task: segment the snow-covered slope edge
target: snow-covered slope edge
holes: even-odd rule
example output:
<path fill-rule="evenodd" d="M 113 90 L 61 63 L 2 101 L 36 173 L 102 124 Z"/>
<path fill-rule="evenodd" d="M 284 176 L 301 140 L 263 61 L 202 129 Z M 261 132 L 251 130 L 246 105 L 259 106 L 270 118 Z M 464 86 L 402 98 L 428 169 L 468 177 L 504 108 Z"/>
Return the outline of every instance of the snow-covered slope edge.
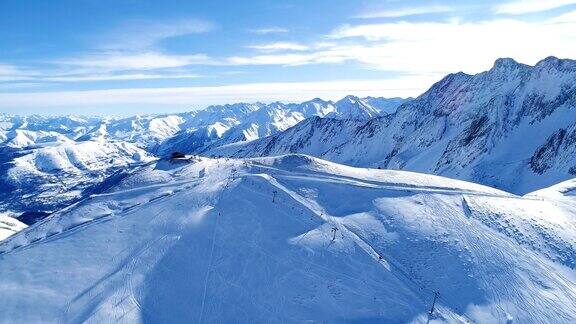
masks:
<path fill-rule="evenodd" d="M 0 245 L 0 321 L 60 321 L 241 322 L 425 322 L 435 291 L 440 293 L 432 318 L 449 322 L 544 322 L 567 323 L 576 321 L 575 247 L 575 224 L 572 212 L 542 198 L 520 197 L 471 183 L 408 172 L 353 168 L 299 155 L 244 160 L 196 158 L 189 161 L 160 161 L 127 177 L 107 193 L 91 197 L 9 238 Z"/>

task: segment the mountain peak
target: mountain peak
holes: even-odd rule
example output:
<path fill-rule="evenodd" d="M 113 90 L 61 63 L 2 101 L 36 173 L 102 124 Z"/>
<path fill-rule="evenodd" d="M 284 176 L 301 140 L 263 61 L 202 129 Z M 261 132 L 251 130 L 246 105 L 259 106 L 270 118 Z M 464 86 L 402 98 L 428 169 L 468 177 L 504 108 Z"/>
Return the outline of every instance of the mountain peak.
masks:
<path fill-rule="evenodd" d="M 554 56 L 550 56 L 538 62 L 535 66 L 535 67 L 540 69 L 545 68 L 549 68 L 553 67 L 557 69 L 559 69 L 568 68 L 573 70 L 576 69 L 576 61 L 569 59 L 560 59 Z"/>
<path fill-rule="evenodd" d="M 560 61 L 564 61 L 555 56 L 548 56 L 537 63 L 536 65 L 545 64 L 552 64 L 557 63 Z"/>
<path fill-rule="evenodd" d="M 352 95 L 348 95 L 346 96 L 337 102 L 355 102 L 359 100 L 359 97 Z"/>
<path fill-rule="evenodd" d="M 315 98 L 314 98 L 304 103 L 325 103 L 326 101 L 318 97 L 317 97 Z"/>
<path fill-rule="evenodd" d="M 500 69 L 505 68 L 503 69 L 508 69 L 512 67 L 517 67 L 520 63 L 511 58 L 498 58 L 494 63 L 493 69 Z"/>

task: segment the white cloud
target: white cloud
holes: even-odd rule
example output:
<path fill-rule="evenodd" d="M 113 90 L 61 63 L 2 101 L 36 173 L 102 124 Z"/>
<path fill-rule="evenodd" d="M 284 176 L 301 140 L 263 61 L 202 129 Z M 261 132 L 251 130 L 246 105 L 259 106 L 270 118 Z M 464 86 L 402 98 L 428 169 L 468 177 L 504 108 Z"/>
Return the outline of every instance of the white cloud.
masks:
<path fill-rule="evenodd" d="M 395 9 L 377 11 L 371 12 L 367 12 L 354 17 L 357 18 L 362 18 L 366 19 L 375 18 L 396 18 L 409 16 L 416 15 L 438 13 L 443 13 L 452 11 L 452 8 L 447 6 L 423 6 L 421 7 L 410 7 Z"/>
<path fill-rule="evenodd" d="M 545 11 L 565 6 L 567 5 L 576 4 L 576 0 L 518 0 L 520 1 L 505 2 L 507 3 L 500 4 L 495 7 L 495 12 L 499 14 L 511 14 L 516 15 L 539 12 Z"/>
<path fill-rule="evenodd" d="M 181 67 L 191 65 L 206 64 L 210 63 L 210 58 L 203 54 L 185 55 L 172 55 L 155 52 L 129 53 L 118 52 L 104 52 L 55 62 L 67 66 L 76 66 L 100 72 L 108 71 L 139 70 L 157 69 Z"/>
<path fill-rule="evenodd" d="M 411 76 L 394 79 L 370 80 L 349 80 L 324 82 L 262 83 L 243 84 L 207 87 L 151 88 L 123 89 L 29 93 L 0 93 L 0 102 L 9 103 L 9 107 L 31 108 L 70 107 L 87 107 L 111 105 L 135 105 L 146 104 L 176 107 L 202 107 L 208 105 L 242 101 L 249 102 L 260 101 L 269 102 L 278 100 L 287 101 L 302 101 L 317 97 L 328 99 L 338 99 L 346 95 L 351 94 L 362 96 L 416 96 L 432 84 L 435 80 L 431 78 Z"/>
<path fill-rule="evenodd" d="M 128 50 L 130 51 L 148 49 L 153 47 L 163 40 L 170 38 L 188 35 L 208 32 L 214 29 L 215 25 L 208 21 L 193 19 L 178 19 L 180 20 L 162 21 L 133 20 L 126 23 L 101 36 L 97 42 L 99 47 L 106 50 Z"/>
<path fill-rule="evenodd" d="M 194 19 L 182 19 L 165 22 L 159 21 L 133 20 L 115 29 L 111 32 L 101 37 L 96 46 L 98 49 L 83 55 L 43 63 L 41 68 L 35 69 L 26 66 L 20 67 L 0 63 L 0 82 L 6 83 L 11 82 L 72 82 L 95 81 L 131 80 L 171 78 L 183 78 L 198 77 L 193 74 L 176 74 L 166 70 L 195 65 L 203 65 L 218 64 L 203 54 L 178 55 L 166 54 L 156 48 L 163 39 L 191 34 L 208 32 L 215 27 L 212 23 Z"/>
<path fill-rule="evenodd" d="M 154 71 L 156 67 L 168 67 L 181 66 L 169 60 L 160 60 L 153 64 L 145 64 L 146 61 L 129 60 L 124 58 L 102 62 L 98 62 L 93 60 L 79 61 L 68 65 L 79 65 L 79 68 L 70 67 L 40 71 L 29 69 L 25 69 L 15 66 L 4 64 L 0 64 L 0 82 L 4 83 L 2 88 L 9 88 L 6 84 L 13 84 L 12 88 L 17 87 L 25 82 L 37 86 L 46 82 L 77 82 L 100 81 L 137 80 L 156 79 L 174 79 L 195 78 L 200 77 L 200 75 L 171 70 L 165 71 L 156 71 L 151 73 L 131 72 L 119 72 L 115 70 L 122 69 L 130 70 L 137 67 L 145 71 L 147 67 Z M 182 64 L 194 63 L 193 59 L 184 60 Z"/>
<path fill-rule="evenodd" d="M 558 22 L 559 17 L 547 20 L 535 21 L 526 21 L 511 19 L 504 19 L 476 22 L 463 22 L 456 20 L 448 22 L 405 22 L 374 24 L 346 25 L 335 30 L 329 37 L 336 40 L 356 41 L 357 45 L 350 45 L 335 47 L 329 51 L 331 55 L 342 56 L 385 70 L 390 70 L 416 74 L 445 74 L 451 72 L 461 71 L 476 73 L 489 68 L 495 59 L 502 57 L 512 57 L 524 63 L 533 64 L 547 56 L 572 57 L 576 51 L 576 15 L 566 15 Z"/>
<path fill-rule="evenodd" d="M 0 75 L 11 75 L 9 74 L 19 73 L 18 69 L 14 66 L 6 64 L 1 64 L 0 62 Z"/>
<path fill-rule="evenodd" d="M 18 90 L 38 87 L 44 85 L 44 83 L 32 82 L 25 82 L 5 83 L 1 83 L 0 81 L 0 89 L 5 90 L 11 90 L 18 89 Z"/>
<path fill-rule="evenodd" d="M 278 65 L 293 66 L 311 64 L 333 64 L 349 62 L 359 62 L 369 68 L 439 79 L 446 74 L 459 71 L 470 73 L 476 73 L 489 69 L 498 57 L 511 57 L 523 63 L 533 64 L 548 56 L 571 57 L 576 53 L 576 27 L 576 11 L 542 21 L 526 21 L 514 19 L 500 19 L 476 22 L 464 22 L 457 19 L 445 22 L 400 22 L 373 24 L 345 25 L 335 30 L 328 36 L 329 42 L 305 44 L 310 50 L 300 53 L 272 53 L 265 55 L 243 56 L 230 57 L 225 62 L 231 65 Z"/>
<path fill-rule="evenodd" d="M 476 22 L 466 22 L 456 19 L 445 22 L 401 22 L 373 24 L 346 25 L 334 30 L 327 38 L 332 41 L 306 44 L 308 51 L 301 53 L 271 53 L 266 55 L 240 56 L 231 57 L 225 60 L 225 64 L 234 65 L 278 65 L 293 66 L 309 64 L 331 64 L 349 62 L 357 62 L 365 64 L 367 68 L 373 68 L 426 78 L 439 79 L 449 73 L 460 71 L 476 73 L 489 69 L 498 57 L 511 57 L 523 63 L 534 64 L 547 56 L 572 57 L 576 51 L 576 25 L 576 11 L 545 20 L 537 21 L 526 21 L 514 19 L 499 19 Z"/>
<path fill-rule="evenodd" d="M 250 29 L 249 32 L 260 35 L 271 34 L 281 33 L 285 33 L 289 32 L 289 30 L 282 27 L 273 26 L 269 27 L 266 27 L 254 29 Z"/>
<path fill-rule="evenodd" d="M 293 51 L 305 51 L 309 49 L 309 47 L 301 44 L 289 42 L 277 42 L 273 43 L 257 45 L 250 45 L 245 47 L 249 48 L 254 49 L 262 51 L 282 51 L 286 50 Z"/>
<path fill-rule="evenodd" d="M 293 66 L 309 64 L 335 64 L 349 62 L 358 62 L 371 69 L 400 72 L 401 77 L 392 80 L 254 84 L 229 86 L 159 89 L 119 89 L 111 90 L 14 94 L 7 93 L 0 95 L 0 102 L 31 107 L 35 105 L 44 106 L 133 103 L 199 105 L 236 101 L 277 100 L 298 100 L 319 96 L 329 98 L 350 93 L 364 95 L 417 95 L 447 73 L 459 71 L 476 73 L 490 68 L 497 57 L 512 57 L 523 63 L 532 64 L 548 56 L 572 57 L 576 51 L 576 10 L 548 19 L 529 21 L 512 18 L 473 22 L 454 20 L 443 22 L 399 22 L 345 25 L 338 28 L 318 42 L 302 43 L 279 42 L 252 46 L 258 52 L 254 55 L 213 58 L 202 54 L 184 55 L 172 55 L 150 49 L 139 51 L 106 51 L 56 62 L 64 70 L 34 74 L 31 70 L 0 64 L 0 80 L 19 81 L 61 82 L 111 80 L 132 80 L 152 78 L 190 78 L 198 76 L 181 72 L 183 67 L 194 65 L 242 66 L 249 65 L 274 65 Z"/>
<path fill-rule="evenodd" d="M 311 63 L 311 56 L 304 54 L 287 54 L 283 53 L 281 54 L 265 55 L 245 56 L 247 57 L 240 56 L 236 56 L 230 57 L 226 59 L 226 64 L 229 65 L 290 65 L 301 65 Z"/>
<path fill-rule="evenodd" d="M 34 72 L 25 70 L 13 65 L 0 63 L 0 82 L 23 81 L 31 79 L 31 75 Z"/>
<path fill-rule="evenodd" d="M 51 76 L 38 79 L 42 81 L 63 82 L 80 82 L 103 81 L 115 81 L 138 80 L 161 79 L 174 79 L 197 78 L 202 76 L 195 74 L 152 74 L 135 73 L 131 74 L 111 74 L 79 75 L 73 75 Z"/>

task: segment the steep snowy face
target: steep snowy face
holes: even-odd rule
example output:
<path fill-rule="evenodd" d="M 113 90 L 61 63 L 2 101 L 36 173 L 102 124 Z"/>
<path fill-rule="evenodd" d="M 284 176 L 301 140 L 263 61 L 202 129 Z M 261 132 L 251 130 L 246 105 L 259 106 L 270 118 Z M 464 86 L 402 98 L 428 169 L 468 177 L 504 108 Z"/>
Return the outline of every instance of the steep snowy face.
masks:
<path fill-rule="evenodd" d="M 373 97 L 367 97 L 360 100 L 364 101 L 368 105 L 378 110 L 379 115 L 383 116 L 388 115 L 395 113 L 398 108 L 404 103 L 414 98 L 401 98 L 397 97 L 395 98 Z"/>
<path fill-rule="evenodd" d="M 72 140 L 66 136 L 60 133 L 52 131 L 33 131 L 17 129 L 7 132 L 2 146 L 5 146 L 9 148 L 17 149 L 30 147 L 35 145 L 52 144 L 71 142 Z"/>
<path fill-rule="evenodd" d="M 328 115 L 336 112 L 337 108 L 334 103 L 330 101 L 326 101 L 319 98 L 317 98 L 298 104 L 287 104 L 293 110 L 298 110 L 302 112 L 306 116 L 315 116 L 324 117 Z"/>
<path fill-rule="evenodd" d="M 249 115 L 257 111 L 266 105 L 259 103 L 252 104 L 248 103 L 237 103 L 233 104 L 217 105 L 207 107 L 206 109 L 196 111 L 191 113 L 191 117 L 188 122 L 184 126 L 185 129 L 190 128 L 211 125 L 217 123 L 223 123 L 230 126 L 239 124 L 243 120 Z"/>
<path fill-rule="evenodd" d="M 314 155 L 322 155 L 323 153 L 348 142 L 354 135 L 354 130 L 365 123 L 353 120 L 342 120 L 327 118 L 315 117 L 311 117 L 290 128 L 284 132 L 245 144 L 234 143 L 229 145 L 210 147 L 207 153 L 208 155 L 250 157 L 272 156 L 290 153 L 300 153 Z"/>
<path fill-rule="evenodd" d="M 483 183 L 522 193 L 553 184 L 572 176 L 565 170 L 576 164 L 576 160 L 567 161 L 570 165 L 563 167 L 561 172 L 551 169 L 542 173 L 535 170 L 530 160 L 537 160 L 538 150 L 556 132 L 576 122 L 576 61 L 548 58 L 531 67 L 517 63 L 510 59 L 499 59 L 490 71 L 473 76 L 462 75 L 450 77 L 436 85 L 425 95 L 403 106 L 391 124 L 394 130 L 392 148 L 384 161 L 378 162 L 384 167 L 408 169 L 435 173 Z M 563 158 L 557 153 L 552 159 L 557 160 Z"/>
<path fill-rule="evenodd" d="M 106 193 L 95 195 L 16 234 L 0 243 L 0 306 L 0 321 L 37 322 L 123 321 L 166 322 L 365 322 L 388 323 L 423 322 L 568 323 L 576 321 L 575 249 L 576 233 L 574 218 L 576 203 L 573 196 L 562 195 L 562 201 L 541 195 L 520 197 L 479 185 L 433 176 L 408 172 L 353 168 L 301 155 L 245 160 L 193 158 L 171 162 L 167 160 L 147 166 L 116 183 Z M 427 314 L 435 302 L 432 315 Z"/>
<path fill-rule="evenodd" d="M 207 146 L 224 136 L 228 131 L 241 124 L 250 116 L 258 111 L 266 105 L 258 103 L 254 104 L 239 103 L 237 104 L 232 104 L 213 106 L 207 108 L 190 114 L 190 118 L 181 126 L 181 131 L 161 142 L 153 151 L 156 155 L 163 156 L 169 155 L 172 152 L 200 152 Z"/>
<path fill-rule="evenodd" d="M 107 181 L 114 181 L 115 177 L 109 178 L 115 174 L 117 178 L 129 172 L 130 167 L 152 161 L 152 157 L 145 151 L 129 143 L 121 142 L 91 141 L 72 142 L 7 153 L 11 156 L 0 165 L 0 211 L 9 211 L 20 214 L 20 218 L 30 223 L 36 221 L 36 216 L 40 217 L 70 204 L 102 186 L 106 186 Z"/>
<path fill-rule="evenodd" d="M 375 117 L 379 115 L 379 110 L 371 105 L 366 101 L 354 96 L 349 95 L 335 103 L 336 108 L 335 112 L 327 115 L 327 117 L 342 119 L 359 120 L 367 120 Z"/>
<path fill-rule="evenodd" d="M 249 141 L 268 136 L 277 132 L 285 130 L 306 118 L 306 117 L 300 109 L 293 109 L 296 107 L 290 107 L 278 102 L 266 106 L 247 116 L 241 123 L 230 130 L 225 136 L 225 141 L 229 143 L 240 141 Z"/>
<path fill-rule="evenodd" d="M 236 104 L 231 104 L 215 106 L 211 106 L 203 110 L 189 113 L 184 123 L 180 125 L 180 131 L 166 138 L 151 151 L 160 156 L 166 156 L 175 151 L 184 152 L 198 152 L 202 150 L 207 146 L 217 140 L 223 137 L 226 132 L 239 125 L 249 116 L 266 105 L 258 103 L 254 104 L 240 103 Z"/>
<path fill-rule="evenodd" d="M 323 151 L 304 151 L 330 160 L 358 166 L 376 166 L 384 168 L 411 170 L 442 175 L 481 183 L 519 193 L 524 193 L 553 184 L 572 177 L 576 168 L 576 159 L 571 153 L 574 146 L 571 136 L 576 118 L 576 61 L 547 58 L 533 67 L 517 63 L 511 59 L 498 59 L 491 70 L 473 76 L 462 73 L 452 74 L 437 83 L 422 95 L 401 105 L 396 113 L 373 119 L 360 126 L 353 124 L 344 128 L 342 134 L 355 134 L 345 143 L 338 139 L 331 148 L 323 147 Z M 264 152 L 250 152 L 250 147 L 257 148 L 263 145 L 250 143 L 239 152 L 230 152 L 235 156 L 256 156 Z M 274 140 L 263 138 L 263 142 L 284 143 L 283 134 L 279 134 Z M 268 151 L 278 153 L 289 153 L 281 148 L 274 149 L 269 147 Z M 312 141 L 318 138 L 328 139 L 326 134 L 306 139 Z M 315 147 L 317 143 L 304 143 L 301 147 Z"/>

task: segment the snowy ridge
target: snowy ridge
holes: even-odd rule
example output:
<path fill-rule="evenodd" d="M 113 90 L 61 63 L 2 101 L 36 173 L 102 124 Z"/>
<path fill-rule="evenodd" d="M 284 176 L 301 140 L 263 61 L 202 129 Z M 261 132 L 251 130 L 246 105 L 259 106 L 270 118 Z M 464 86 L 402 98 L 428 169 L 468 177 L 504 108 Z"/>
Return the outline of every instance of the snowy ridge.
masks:
<path fill-rule="evenodd" d="M 266 105 L 262 104 L 241 104 L 218 106 L 213 106 L 196 114 L 188 128 L 163 142 L 155 151 L 159 156 L 164 156 L 170 152 L 177 151 L 189 153 L 200 153 L 222 146 L 237 143 L 248 142 L 276 134 L 285 130 L 308 118 L 315 117 L 326 117 L 344 120 L 367 120 L 382 115 L 387 115 L 396 110 L 407 99 L 397 98 L 360 98 L 353 96 L 348 96 L 336 102 L 322 100 L 318 98 L 298 104 L 286 104 L 277 102 Z"/>
<path fill-rule="evenodd" d="M 136 116 L 123 118 L 113 117 L 88 117 L 66 116 L 59 117 L 39 116 L 20 116 L 0 115 L 0 147 L 25 148 L 38 144 L 49 142 L 57 143 L 71 141 L 99 140 L 125 141 L 136 145 L 151 152 L 157 151 L 164 152 L 162 148 L 157 148 L 161 143 L 175 136 L 183 138 L 188 134 L 197 137 L 208 130 L 210 141 L 222 138 L 226 132 L 231 131 L 227 143 L 236 140 L 246 141 L 268 136 L 284 130 L 309 117 L 316 116 L 343 119 L 359 119 L 364 120 L 394 112 L 405 100 L 401 98 L 362 98 L 348 96 L 338 102 L 326 101 L 318 98 L 298 104 L 285 104 L 278 102 L 269 104 L 255 103 L 241 103 L 211 106 L 205 109 L 186 113 Z M 179 141 L 175 139 L 163 146 Z"/>
<path fill-rule="evenodd" d="M 77 139 L 78 141 L 93 140 L 105 140 L 103 139 L 129 142 L 148 150 L 152 149 L 162 141 L 172 136 L 181 130 L 180 126 L 186 122 L 186 114 L 180 115 L 139 116 L 120 119 L 104 120 L 98 125 L 82 136 Z"/>
<path fill-rule="evenodd" d="M 243 160 L 199 158 L 164 160 L 141 168 L 103 193 L 82 201 L 5 240 L 0 246 L 0 305 L 4 305 L 0 320 L 37 321 L 145 321 L 216 322 L 239 321 L 262 322 L 426 322 L 434 293 L 441 294 L 431 318 L 441 322 L 544 322 L 567 323 L 576 321 L 575 248 L 576 244 L 575 201 L 567 196 L 563 202 L 543 197 L 521 197 L 472 183 L 409 172 L 354 168 L 302 155 L 286 156 Z M 34 306 L 35 312 L 20 312 Z"/>
<path fill-rule="evenodd" d="M 238 157 L 262 156 L 268 154 L 305 153 L 348 165 L 408 170 L 441 175 L 476 182 L 522 194 L 572 178 L 576 173 L 576 93 L 576 61 L 550 57 L 533 66 L 520 64 L 511 59 L 498 59 L 491 70 L 475 75 L 459 73 L 449 75 L 431 87 L 428 91 L 417 98 L 403 103 L 394 114 L 373 118 L 360 125 L 330 120 L 323 122 L 309 119 L 289 130 L 254 142 L 235 145 L 225 149 L 214 148 L 208 153 Z"/>

